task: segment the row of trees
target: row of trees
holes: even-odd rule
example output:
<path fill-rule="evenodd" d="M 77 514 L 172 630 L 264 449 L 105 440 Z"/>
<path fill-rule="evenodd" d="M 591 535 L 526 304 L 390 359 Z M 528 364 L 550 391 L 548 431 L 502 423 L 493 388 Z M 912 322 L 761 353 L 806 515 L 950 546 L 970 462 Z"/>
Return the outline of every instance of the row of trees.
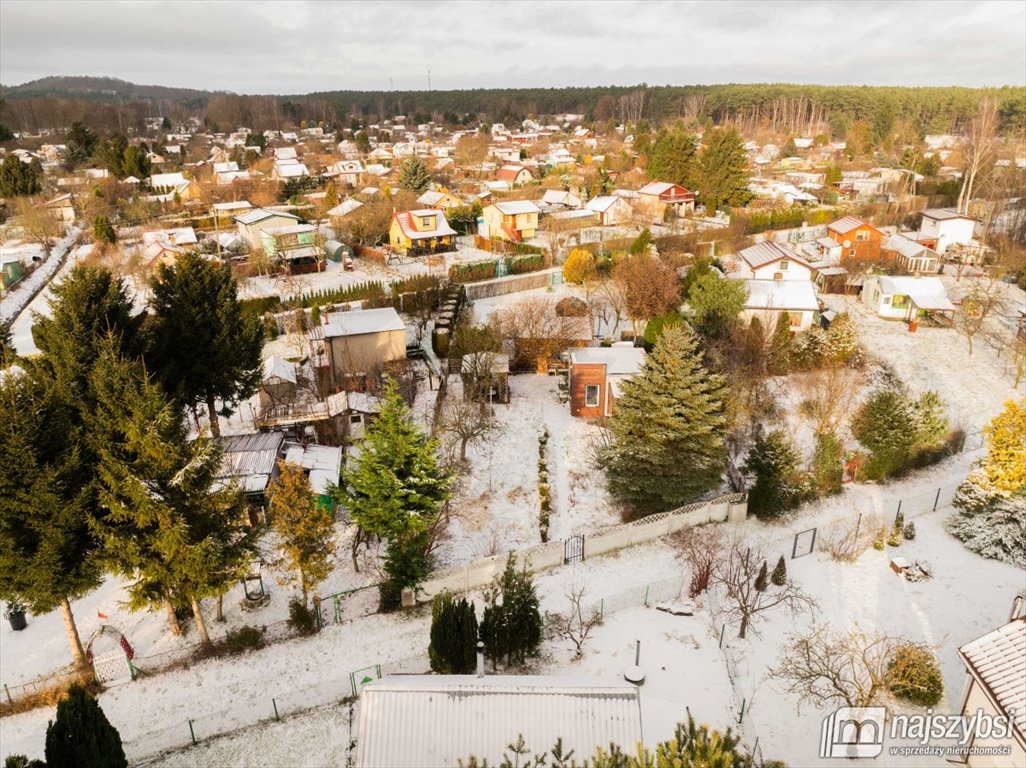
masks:
<path fill-rule="evenodd" d="M 634 148 L 647 157 L 648 178 L 676 183 L 696 192 L 698 199 L 710 213 L 722 207 L 738 207 L 746 204 L 754 197 L 748 188 L 749 175 L 747 154 L 741 134 L 734 128 L 713 129 L 703 137 L 703 145 L 699 149 L 697 136 L 679 124 L 661 130 L 649 145 L 647 141 Z"/>

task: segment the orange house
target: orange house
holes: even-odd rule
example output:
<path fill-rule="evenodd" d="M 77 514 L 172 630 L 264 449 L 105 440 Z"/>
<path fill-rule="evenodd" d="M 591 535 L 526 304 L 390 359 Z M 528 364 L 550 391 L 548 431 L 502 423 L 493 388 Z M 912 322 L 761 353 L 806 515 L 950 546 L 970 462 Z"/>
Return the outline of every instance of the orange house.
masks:
<path fill-rule="evenodd" d="M 599 418 L 613 415 L 619 384 L 637 374 L 640 370 L 645 358 L 645 351 L 628 343 L 616 343 L 610 347 L 590 347 L 573 350 L 570 354 L 569 381 L 571 415 L 588 418 Z"/>
<path fill-rule="evenodd" d="M 880 258 L 884 234 L 873 226 L 853 216 L 846 216 L 831 223 L 827 227 L 827 235 L 842 246 L 840 258 L 842 263 L 849 260 L 876 261 Z"/>

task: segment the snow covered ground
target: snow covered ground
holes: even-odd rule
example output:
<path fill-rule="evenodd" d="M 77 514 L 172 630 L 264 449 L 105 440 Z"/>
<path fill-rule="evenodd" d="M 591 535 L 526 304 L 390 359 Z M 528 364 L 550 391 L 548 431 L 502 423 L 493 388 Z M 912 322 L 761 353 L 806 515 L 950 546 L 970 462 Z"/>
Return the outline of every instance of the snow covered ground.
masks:
<path fill-rule="evenodd" d="M 0 319 L 7 321 L 23 310 L 32 295 L 37 291 L 39 287 L 49 281 L 57 270 L 63 256 L 72 245 L 82 230 L 77 227 L 72 227 L 62 238 L 56 241 L 51 249 L 50 256 L 29 275 L 9 290 L 4 290 L 0 305 Z M 42 247 L 37 245 L 34 250 L 42 257 Z"/>

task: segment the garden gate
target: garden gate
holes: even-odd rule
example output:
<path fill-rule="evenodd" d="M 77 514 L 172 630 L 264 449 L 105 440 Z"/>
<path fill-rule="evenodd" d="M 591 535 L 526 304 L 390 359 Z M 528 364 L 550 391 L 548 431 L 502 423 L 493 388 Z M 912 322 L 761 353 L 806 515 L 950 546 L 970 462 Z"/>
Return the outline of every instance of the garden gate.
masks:
<path fill-rule="evenodd" d="M 795 534 L 792 550 L 792 559 L 806 555 L 811 554 L 814 550 L 816 538 L 817 528 L 812 528 Z"/>
<path fill-rule="evenodd" d="M 117 628 L 110 625 L 101 625 L 92 636 L 87 646 L 86 655 L 92 669 L 95 681 L 99 684 L 106 686 L 134 680 L 136 671 L 131 661 L 134 656 L 134 650 L 127 639 Z"/>
<path fill-rule="evenodd" d="M 568 564 L 584 560 L 584 534 L 578 534 L 564 540 L 564 564 Z"/>

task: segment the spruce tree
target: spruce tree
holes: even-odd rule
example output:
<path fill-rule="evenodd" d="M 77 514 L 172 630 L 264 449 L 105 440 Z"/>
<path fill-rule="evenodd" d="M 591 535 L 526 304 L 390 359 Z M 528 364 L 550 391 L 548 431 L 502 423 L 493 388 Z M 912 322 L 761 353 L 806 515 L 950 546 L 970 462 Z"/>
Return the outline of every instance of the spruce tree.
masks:
<path fill-rule="evenodd" d="M 790 330 L 790 320 L 787 312 L 781 312 L 777 317 L 770 343 L 768 362 L 768 372 L 773 375 L 783 375 L 788 373 L 791 367 L 793 345 Z"/>
<path fill-rule="evenodd" d="M 726 463 L 724 399 L 725 390 L 722 376 L 710 373 L 704 366 L 695 335 L 685 323 L 665 327 L 639 374 L 622 384 L 616 410 L 610 422 L 613 442 L 603 458 L 610 487 L 615 496 L 641 515 L 673 509 L 718 486 Z"/>
<path fill-rule="evenodd" d="M 496 578 L 492 588 L 486 595 L 487 604 L 482 619 L 480 631 L 486 654 L 492 659 L 493 665 L 500 660 L 507 664 L 522 663 L 529 656 L 535 655 L 542 641 L 543 625 L 532 574 L 525 563 L 521 569 L 517 568 L 516 553 L 510 552 L 503 573 Z"/>
<path fill-rule="evenodd" d="M 931 448 L 941 445 L 950 432 L 950 424 L 945 411 L 945 403 L 938 393 L 934 391 L 926 391 L 921 394 L 916 402 L 917 426 L 916 442 L 919 446 Z"/>
<path fill-rule="evenodd" d="M 744 466 L 745 471 L 754 476 L 755 480 L 748 492 L 748 510 L 762 518 L 773 518 L 801 503 L 805 497 L 803 492 L 804 486 L 799 470 L 800 453 L 786 432 L 777 430 L 766 435 L 758 434 Z"/>
<path fill-rule="evenodd" d="M 330 574 L 333 566 L 332 556 L 335 549 L 335 530 L 332 513 L 316 500 L 310 480 L 300 466 L 279 462 L 280 473 L 269 489 L 271 499 L 269 511 L 270 523 L 278 538 L 278 563 L 284 575 L 283 584 L 298 584 L 302 595 L 303 606 L 307 608 L 309 591 Z"/>
<path fill-rule="evenodd" d="M 777 563 L 771 574 L 771 583 L 777 586 L 783 586 L 787 581 L 787 575 L 786 562 L 782 554 L 779 558 Z"/>
<path fill-rule="evenodd" d="M 898 473 L 905 469 L 919 438 L 919 423 L 916 405 L 901 391 L 891 388 L 876 391 L 867 398 L 852 417 L 851 424 L 852 433 L 860 443 L 871 451 L 870 457 L 861 470 L 867 479 L 879 480 Z"/>
<path fill-rule="evenodd" d="M 650 179 L 674 183 L 686 186 L 693 186 L 696 170 L 697 136 L 679 125 L 672 128 L 660 131 L 652 145 L 648 159 L 647 172 Z"/>
<path fill-rule="evenodd" d="M 222 401 L 222 415 L 230 415 L 240 402 L 256 392 L 260 381 L 263 330 L 257 317 L 244 317 L 237 293 L 237 285 L 229 266 L 216 264 L 192 252 L 179 256 L 174 265 L 161 265 L 151 285 L 153 317 L 147 322 L 147 334 L 150 344 L 148 359 L 164 389 L 186 407 L 192 408 L 201 403 L 206 404 L 212 435 L 220 435 L 216 401 Z"/>
<path fill-rule="evenodd" d="M 418 157 L 414 156 L 403 161 L 399 169 L 399 186 L 403 189 L 418 193 L 425 191 L 431 183 L 430 175 L 424 162 Z"/>
<path fill-rule="evenodd" d="M 754 196 L 748 188 L 749 178 L 749 162 L 743 139 L 736 129 L 716 129 L 704 137 L 705 146 L 699 158 L 696 185 L 703 203 L 710 214 L 722 206 L 738 207 L 747 204 Z"/>
<path fill-rule="evenodd" d="M 97 701 L 81 686 L 74 684 L 68 690 L 67 697 L 58 702 L 55 720 L 49 722 L 46 732 L 45 755 L 47 768 L 127 768 L 127 762 L 118 730 L 111 724 Z"/>
<path fill-rule="evenodd" d="M 766 561 L 763 561 L 761 568 L 755 580 L 754 587 L 758 592 L 764 592 L 770 583 L 769 578 L 768 566 Z"/>
<path fill-rule="evenodd" d="M 385 564 L 387 579 L 382 588 L 382 607 L 392 609 L 399 606 L 402 589 L 414 587 L 430 573 L 431 562 L 429 554 L 431 539 L 443 505 L 450 495 L 450 477 L 439 465 L 436 454 L 436 443 L 415 425 L 394 379 L 388 377 L 378 416 L 366 429 L 360 453 L 343 471 L 341 500 L 362 531 L 388 539 L 388 551 Z"/>
<path fill-rule="evenodd" d="M 14 363 L 16 352 L 9 323 L 4 322 L 0 322 L 0 368 L 6 368 Z"/>
<path fill-rule="evenodd" d="M 172 631 L 177 629 L 174 607 L 190 605 L 201 641 L 210 643 L 200 606 L 201 598 L 218 597 L 247 573 L 256 549 L 256 529 L 244 525 L 245 502 L 241 489 L 219 484 L 221 454 L 215 442 L 203 436 L 189 441 L 183 411 L 149 378 L 140 362 L 124 360 L 112 349 L 102 355 L 93 377 L 98 403 L 92 433 L 99 459 L 100 501 L 107 514 L 94 520 L 94 528 L 105 544 L 105 559 L 118 574 L 135 579 L 128 587 L 129 606 L 134 609 L 165 606 Z"/>
<path fill-rule="evenodd" d="M 476 645 L 478 637 L 478 624 L 473 605 L 464 598 L 455 601 L 450 593 L 445 592 L 433 598 L 432 607 L 432 621 L 428 653 L 432 671 L 445 674 L 468 674 L 474 671 L 476 664 Z"/>

